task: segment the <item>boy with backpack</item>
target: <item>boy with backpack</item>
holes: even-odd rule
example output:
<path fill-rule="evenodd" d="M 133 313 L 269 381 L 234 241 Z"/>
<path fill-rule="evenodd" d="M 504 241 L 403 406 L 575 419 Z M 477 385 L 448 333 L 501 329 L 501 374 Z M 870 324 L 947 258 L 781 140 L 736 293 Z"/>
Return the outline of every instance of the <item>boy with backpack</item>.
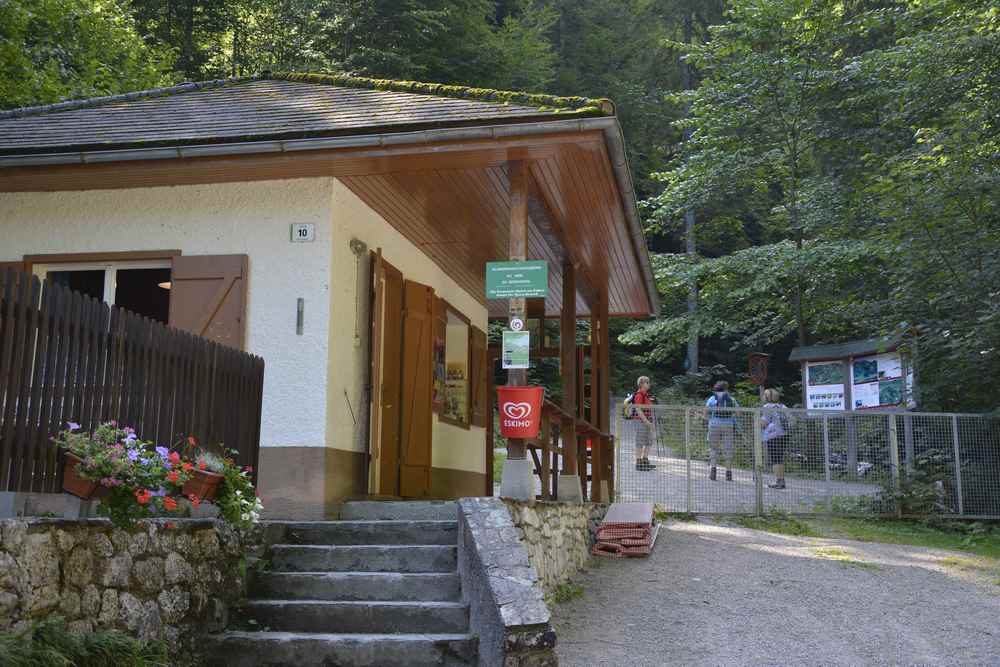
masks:
<path fill-rule="evenodd" d="M 767 453 L 768 460 L 772 467 L 776 480 L 774 484 L 767 484 L 770 489 L 785 489 L 784 468 L 784 461 L 790 436 L 791 422 L 786 406 L 780 402 L 780 395 L 777 389 L 769 388 L 764 391 L 764 404 L 761 409 L 761 419 L 762 437 Z"/>
<path fill-rule="evenodd" d="M 650 462 L 648 456 L 652 441 L 656 437 L 655 426 L 655 419 L 651 408 L 633 407 L 631 411 L 634 419 L 638 420 L 636 424 L 636 471 L 651 471 L 657 467 Z M 640 376 L 637 381 L 637 392 L 625 402 L 635 406 L 650 406 L 653 402 L 649 392 L 650 388 L 650 379 L 646 376 Z"/>
<path fill-rule="evenodd" d="M 706 402 L 704 416 L 708 418 L 708 428 L 707 439 L 710 451 L 709 460 L 710 469 L 709 479 L 714 482 L 717 478 L 717 465 L 720 448 L 724 456 L 726 468 L 726 481 L 732 481 L 733 444 L 736 427 L 736 417 L 733 410 L 724 408 L 739 408 L 739 403 L 728 394 L 728 383 L 720 381 L 713 386 L 713 394 Z"/>

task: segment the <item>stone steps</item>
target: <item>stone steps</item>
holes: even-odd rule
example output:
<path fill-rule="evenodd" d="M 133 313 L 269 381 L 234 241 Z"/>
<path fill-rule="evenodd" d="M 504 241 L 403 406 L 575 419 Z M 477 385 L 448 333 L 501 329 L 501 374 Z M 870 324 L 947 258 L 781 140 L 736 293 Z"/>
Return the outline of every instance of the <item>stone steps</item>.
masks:
<path fill-rule="evenodd" d="M 316 633 L 374 634 L 417 633 L 444 634 L 465 632 L 468 627 L 468 609 L 460 602 L 402 601 L 384 601 L 254 600 L 247 603 L 241 611 L 245 618 L 255 621 L 261 628 L 278 631 Z"/>
<path fill-rule="evenodd" d="M 468 634 L 340 634 L 270 632 L 228 632 L 211 639 L 209 664 L 230 667 L 327 667 L 340 666 L 367 667 L 409 667 L 475 665 L 478 659 L 478 641 Z"/>
<path fill-rule="evenodd" d="M 297 544 L 349 545 L 456 545 L 458 525 L 456 520 L 345 520 L 333 522 L 304 522 L 287 524 L 289 542 Z"/>
<path fill-rule="evenodd" d="M 455 572 L 457 568 L 457 546 L 433 545 L 352 545 L 346 546 L 281 544 L 272 546 L 272 571 L 296 572 L 350 571 L 359 572 L 398 572 L 407 573 L 430 572 Z"/>
<path fill-rule="evenodd" d="M 255 575 L 251 583 L 250 594 L 252 598 L 292 600 L 308 599 L 321 600 L 346 600 L 457 601 L 461 597 L 459 576 L 455 573 L 342 572 L 263 572 Z"/>
<path fill-rule="evenodd" d="M 261 629 L 254 632 L 233 630 L 211 638 L 209 664 L 275 667 L 288 665 L 317 666 L 475 665 L 478 661 L 478 639 L 468 634 L 470 610 L 461 601 L 461 587 L 457 567 L 457 505 L 453 502 L 350 502 L 343 505 L 341 521 L 295 522 L 285 525 L 286 543 L 270 547 L 270 570 L 253 574 L 250 583 L 250 598 L 241 610 L 242 622 Z"/>
<path fill-rule="evenodd" d="M 426 520 L 446 520 L 457 521 L 458 515 L 457 503 L 450 501 L 358 501 L 345 503 L 342 507 L 340 515 L 340 520 L 398 520 L 403 521 Z"/>

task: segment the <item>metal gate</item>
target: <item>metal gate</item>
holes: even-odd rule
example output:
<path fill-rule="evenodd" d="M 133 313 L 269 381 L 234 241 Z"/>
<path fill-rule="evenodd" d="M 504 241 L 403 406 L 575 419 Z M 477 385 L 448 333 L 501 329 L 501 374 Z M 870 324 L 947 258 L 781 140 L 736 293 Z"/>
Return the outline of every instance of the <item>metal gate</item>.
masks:
<path fill-rule="evenodd" d="M 653 429 L 637 418 L 627 418 L 619 409 L 616 427 L 616 500 L 623 502 L 653 502 L 667 511 L 706 514 L 760 514 L 776 510 L 797 514 L 911 514 L 933 512 L 972 518 L 1000 518 L 1000 418 L 981 415 L 890 411 L 814 411 L 787 409 L 779 418 L 787 433 L 780 441 L 762 441 L 762 410 L 755 408 L 728 408 L 711 414 L 703 407 L 646 405 Z M 784 488 L 777 488 L 778 472 L 783 472 Z M 638 458 L 648 444 L 648 463 Z"/>

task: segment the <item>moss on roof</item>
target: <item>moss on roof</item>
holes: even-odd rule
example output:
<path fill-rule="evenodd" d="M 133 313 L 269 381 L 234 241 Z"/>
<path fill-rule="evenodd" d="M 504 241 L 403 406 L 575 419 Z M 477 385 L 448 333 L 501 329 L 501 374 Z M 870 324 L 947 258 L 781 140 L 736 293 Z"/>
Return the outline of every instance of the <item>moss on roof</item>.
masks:
<path fill-rule="evenodd" d="M 343 73 L 264 72 L 260 78 L 366 89 L 431 95 L 492 103 L 520 105 L 534 107 L 541 111 L 563 114 L 598 116 L 611 116 L 615 114 L 614 104 L 607 98 L 565 97 L 543 94 L 538 94 L 432 83 L 361 77 Z"/>

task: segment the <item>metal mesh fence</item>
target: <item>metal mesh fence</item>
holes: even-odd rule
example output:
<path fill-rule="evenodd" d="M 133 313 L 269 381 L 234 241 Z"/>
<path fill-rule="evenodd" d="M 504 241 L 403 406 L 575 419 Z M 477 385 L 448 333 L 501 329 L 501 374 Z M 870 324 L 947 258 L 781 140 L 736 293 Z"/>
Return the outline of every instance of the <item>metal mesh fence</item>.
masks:
<path fill-rule="evenodd" d="M 875 411 L 855 412 L 732 408 L 708 410 L 700 407 L 645 405 L 652 427 L 619 411 L 616 427 L 616 500 L 624 502 L 652 502 L 671 512 L 738 514 L 779 510 L 791 513 L 874 514 L 917 515 L 932 513 L 988 518 L 1000 518 L 1000 418 L 977 415 Z"/>

